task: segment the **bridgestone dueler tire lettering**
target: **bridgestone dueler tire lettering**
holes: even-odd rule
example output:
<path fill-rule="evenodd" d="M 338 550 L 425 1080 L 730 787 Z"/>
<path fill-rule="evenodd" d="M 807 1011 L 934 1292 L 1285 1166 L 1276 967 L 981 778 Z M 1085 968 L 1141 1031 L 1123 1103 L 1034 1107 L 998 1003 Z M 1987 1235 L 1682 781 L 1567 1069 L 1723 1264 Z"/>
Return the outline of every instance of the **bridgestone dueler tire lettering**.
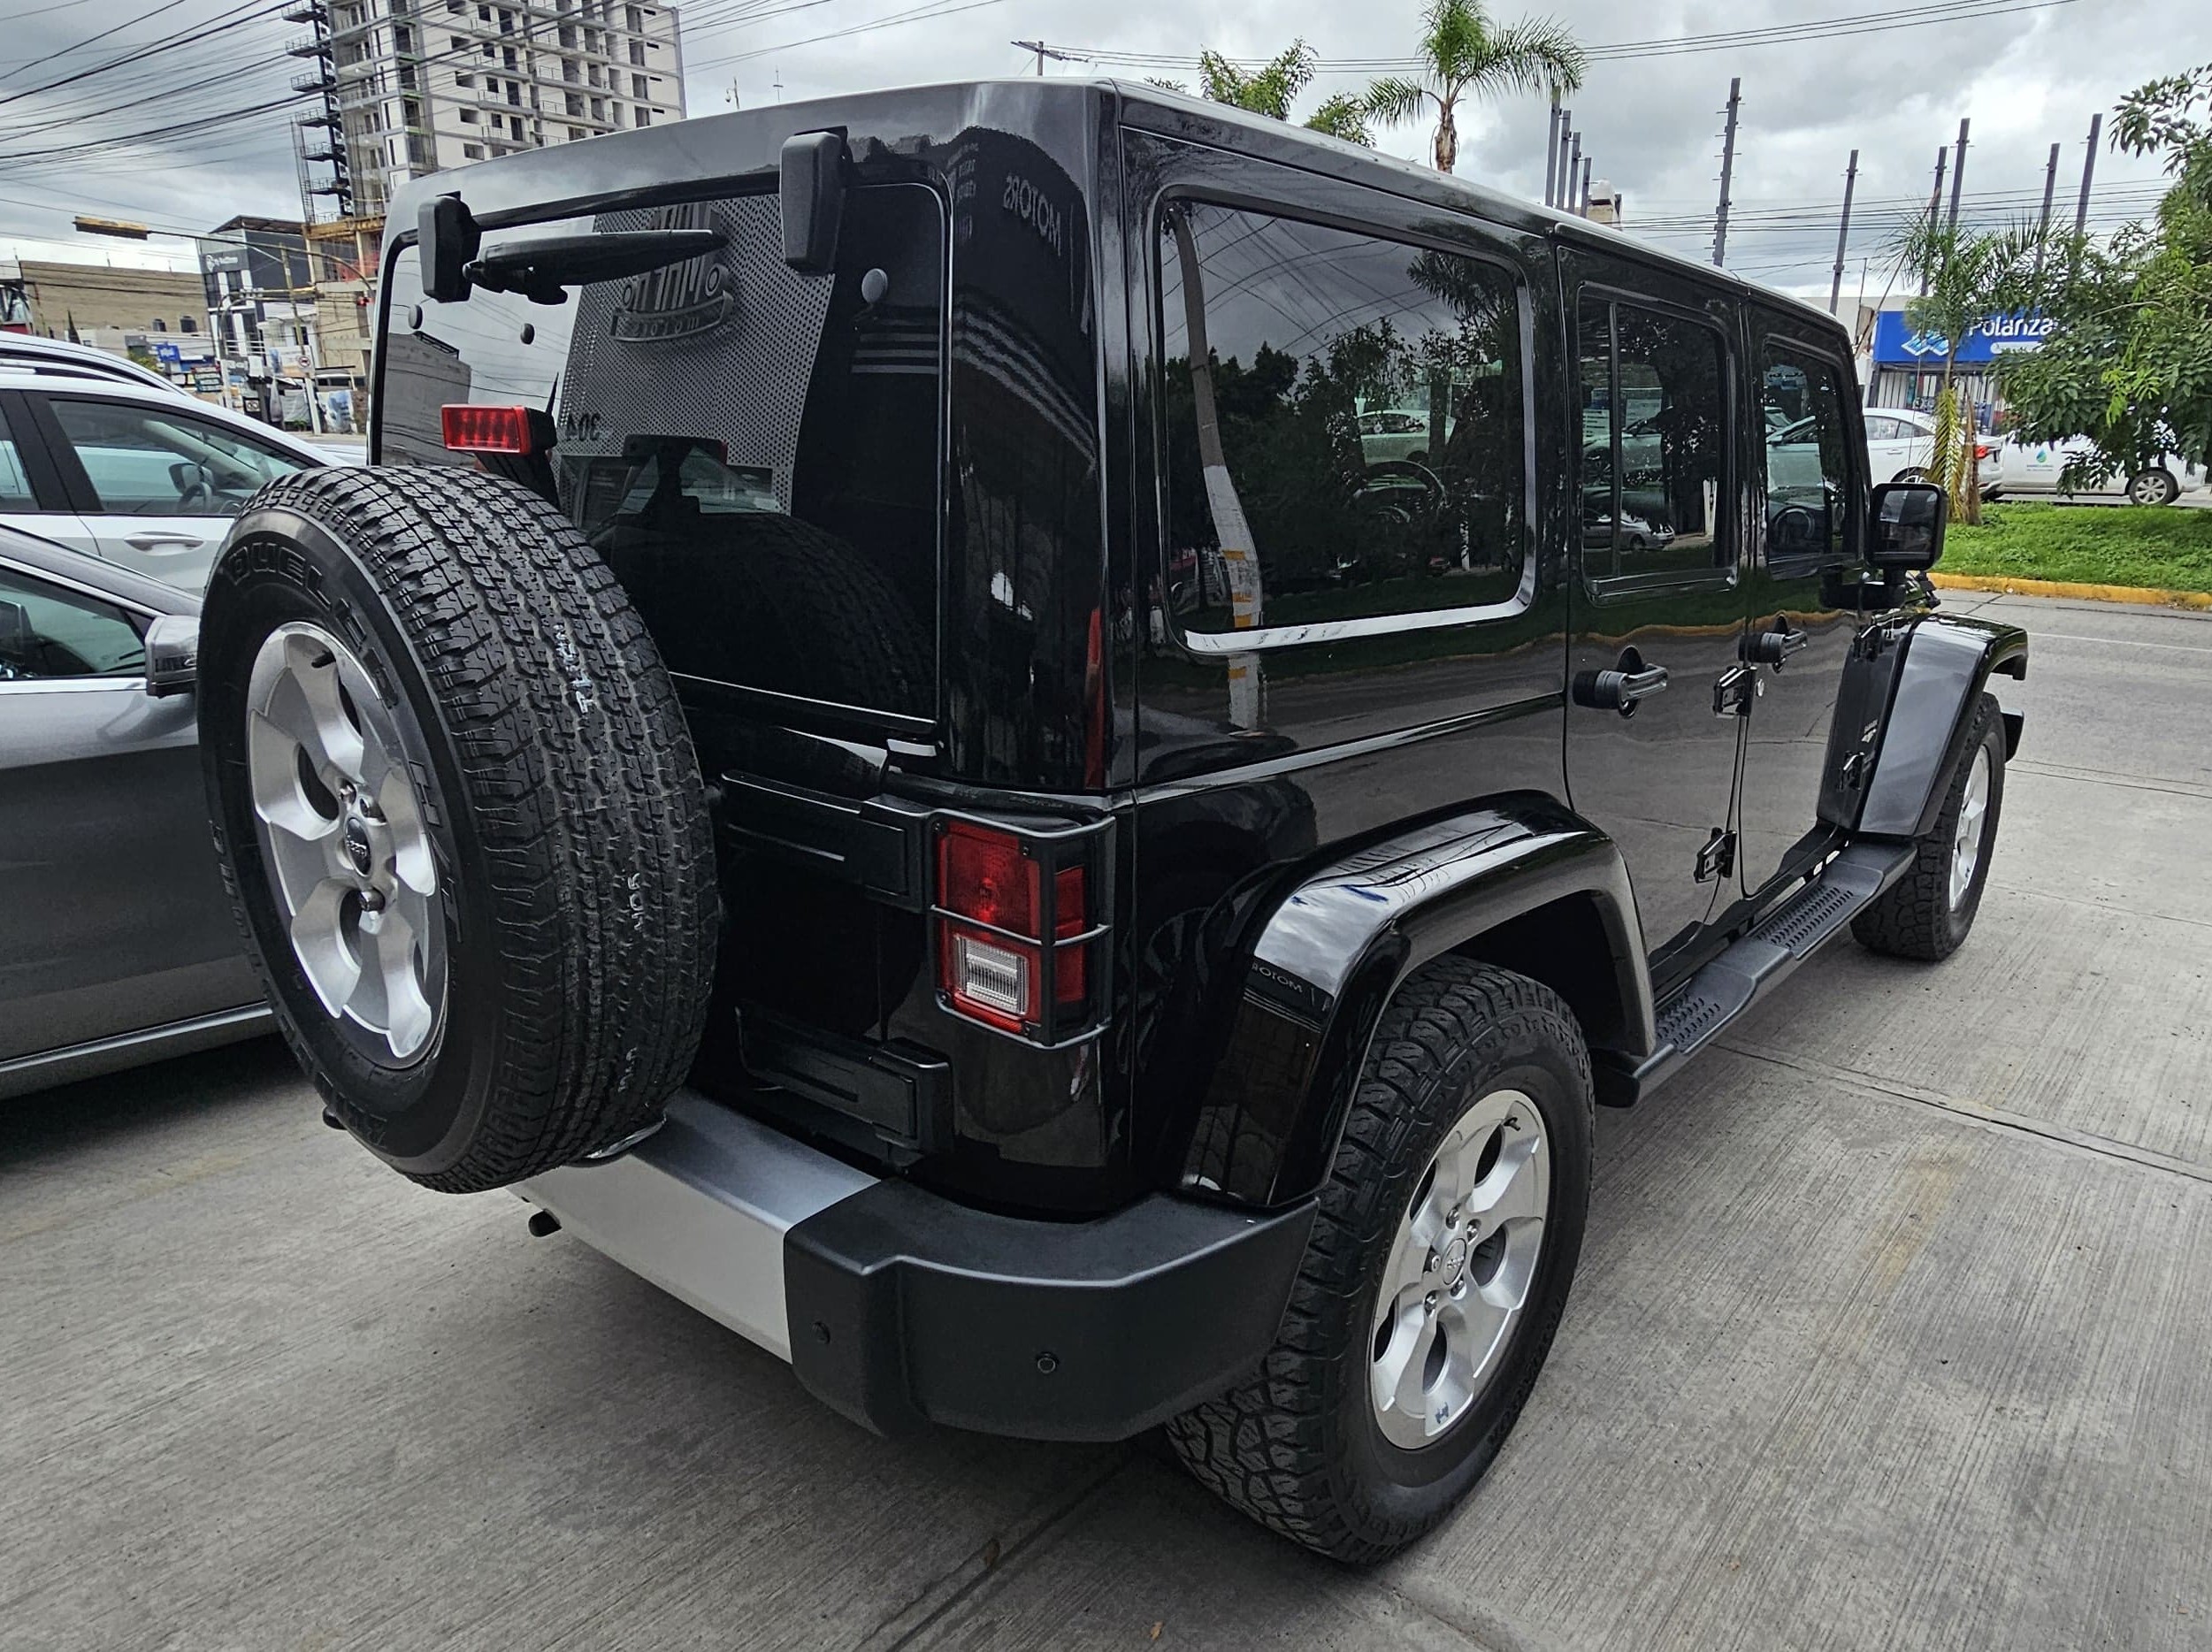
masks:
<path fill-rule="evenodd" d="M 688 1068 L 700 1036 L 714 968 L 718 910 L 708 815 L 688 731 L 654 646 L 613 575 L 563 515 L 523 486 L 469 470 L 341 468 L 298 474 L 264 487 L 238 518 L 210 580 L 201 628 L 200 740 L 218 853 L 234 912 L 288 1043 L 336 1117 L 378 1155 L 424 1186 L 457 1193 L 503 1186 L 605 1148 L 651 1125 Z M 367 1059 L 325 1010 L 299 968 L 264 862 L 245 761 L 246 685 L 256 649 L 276 626 L 297 619 L 320 625 L 359 658 L 401 729 L 443 893 L 448 966 L 444 1018 L 423 1055 L 397 1067 Z"/>
<path fill-rule="evenodd" d="M 1440 1522 L 1488 1469 L 1514 1424 L 1543 1364 L 1569 1293 L 1587 1214 L 1595 1104 L 1586 1044 L 1573 1013 L 1548 987 L 1512 972 L 1450 955 L 1422 968 L 1399 989 L 1379 1023 L 1275 1344 L 1254 1380 L 1172 1420 L 1167 1439 L 1193 1477 L 1239 1510 L 1289 1539 L 1341 1561 L 1366 1565 L 1389 1556 Z M 1377 1286 L 1400 1220 L 1441 1141 L 1473 1098 L 1504 1086 L 1523 1090 L 1542 1111 L 1553 1157 L 1544 1246 L 1514 1338 L 1463 1422 L 1418 1451 L 1390 1445 L 1375 1423 L 1366 1390 Z"/>

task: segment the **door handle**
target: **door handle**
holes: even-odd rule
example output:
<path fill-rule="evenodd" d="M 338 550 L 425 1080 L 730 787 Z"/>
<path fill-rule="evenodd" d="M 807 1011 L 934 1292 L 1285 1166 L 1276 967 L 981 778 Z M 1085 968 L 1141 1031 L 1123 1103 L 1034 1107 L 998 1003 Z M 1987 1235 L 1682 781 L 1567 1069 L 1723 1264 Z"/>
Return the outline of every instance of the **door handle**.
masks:
<path fill-rule="evenodd" d="M 1624 649 L 1613 669 L 1578 672 L 1572 685 L 1572 697 L 1576 704 L 1593 708 L 1614 711 L 1624 717 L 1632 716 L 1642 700 L 1667 688 L 1670 676 L 1665 667 L 1646 664 L 1637 649 L 1632 646 Z"/>
<path fill-rule="evenodd" d="M 1786 617 L 1777 616 L 1771 628 L 1747 635 L 1744 640 L 1741 657 L 1753 665 L 1771 664 L 1780 670 L 1787 659 L 1810 644 L 1810 633 L 1801 628 L 1791 628 Z"/>
<path fill-rule="evenodd" d="M 152 553 L 165 550 L 180 550 L 197 548 L 206 544 L 205 537 L 175 532 L 144 532 L 126 535 L 126 543 L 140 551 Z"/>

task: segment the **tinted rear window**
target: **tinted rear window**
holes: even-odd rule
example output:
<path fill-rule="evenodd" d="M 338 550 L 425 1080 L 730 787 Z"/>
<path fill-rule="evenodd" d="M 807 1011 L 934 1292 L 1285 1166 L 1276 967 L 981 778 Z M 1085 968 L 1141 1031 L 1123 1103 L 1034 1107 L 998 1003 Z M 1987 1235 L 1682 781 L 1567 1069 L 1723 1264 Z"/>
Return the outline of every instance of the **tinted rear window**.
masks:
<path fill-rule="evenodd" d="M 916 185 L 859 187 L 848 198 L 834 274 L 802 277 L 783 264 L 777 203 L 773 195 L 624 210 L 486 237 L 486 249 L 583 230 L 711 229 L 724 237 L 720 250 L 626 279 L 570 287 L 558 306 L 478 289 L 460 304 L 424 302 L 413 249 L 393 260 L 379 419 L 384 463 L 472 463 L 442 447 L 440 409 L 447 403 L 523 404 L 548 413 L 557 435 L 550 468 L 560 503 L 621 577 L 672 669 L 686 677 L 915 717 L 935 716 L 945 265 L 943 214 L 937 195 Z"/>

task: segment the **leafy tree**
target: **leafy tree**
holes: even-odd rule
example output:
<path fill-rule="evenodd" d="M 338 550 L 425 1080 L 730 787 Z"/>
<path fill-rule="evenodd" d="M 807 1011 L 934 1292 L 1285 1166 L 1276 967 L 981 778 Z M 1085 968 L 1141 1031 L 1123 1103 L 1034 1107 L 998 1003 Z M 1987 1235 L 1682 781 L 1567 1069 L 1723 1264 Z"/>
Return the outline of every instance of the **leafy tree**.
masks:
<path fill-rule="evenodd" d="M 1206 99 L 1288 122 L 1297 94 L 1312 80 L 1315 52 L 1302 38 L 1257 70 L 1244 70 L 1220 53 L 1208 49 L 1200 51 L 1200 93 Z M 1367 147 L 1373 147 L 1363 100 L 1339 93 L 1328 97 L 1305 124 L 1308 128 Z M 1181 93 L 1188 90 L 1180 82 L 1156 80 L 1152 83 Z"/>
<path fill-rule="evenodd" d="M 1587 64 L 1584 51 L 1568 29 L 1549 18 L 1527 19 L 1504 26 L 1489 16 L 1481 0 L 1432 0 L 1417 49 L 1423 65 L 1417 77 L 1387 77 L 1372 83 L 1365 100 L 1366 113 L 1388 126 L 1423 119 L 1433 104 L 1437 117 L 1432 155 L 1438 171 L 1452 172 L 1458 153 L 1457 111 L 1462 99 L 1481 99 L 1508 93 L 1568 92 L 1580 88 Z"/>
<path fill-rule="evenodd" d="M 1374 147 L 1374 134 L 1364 100 L 1351 95 L 1338 93 L 1328 97 L 1305 123 L 1308 128 L 1365 147 Z"/>
<path fill-rule="evenodd" d="M 2101 251 L 2087 245 L 2072 248 L 2044 308 L 2054 325 L 2040 351 L 2003 357 L 2000 371 L 2016 432 L 2024 440 L 2040 441 L 2086 436 L 2094 452 L 2070 462 L 2061 485 L 2070 486 L 2147 469 L 2164 452 L 2202 464 L 2212 459 L 2212 123 L 2201 111 L 2212 103 L 2212 63 L 2146 84 L 2120 102 L 2114 128 L 2115 146 L 2133 154 L 2158 154 L 2172 183 L 2150 224 L 2128 226 Z"/>

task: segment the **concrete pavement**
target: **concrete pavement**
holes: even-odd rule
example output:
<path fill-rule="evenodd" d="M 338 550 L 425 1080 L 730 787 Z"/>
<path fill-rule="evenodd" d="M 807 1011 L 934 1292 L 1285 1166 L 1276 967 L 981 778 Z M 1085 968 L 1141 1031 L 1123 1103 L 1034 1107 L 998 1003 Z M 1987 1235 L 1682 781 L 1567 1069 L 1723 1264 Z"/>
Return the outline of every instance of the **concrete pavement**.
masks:
<path fill-rule="evenodd" d="M 1950 600 L 2024 621 L 2037 638 L 2029 682 L 2001 690 L 2030 717 L 1980 923 L 1966 950 L 1931 969 L 1836 946 L 1644 1110 L 1601 1117 L 1599 1172 L 1581 1279 L 1545 1377 L 1490 1478 L 1442 1533 L 1364 1577 L 1317 1562 L 1221 1510 L 1147 1449 L 1047 1448 L 958 1435 L 879 1442 L 814 1404 L 776 1362 L 569 1240 L 529 1241 L 515 1201 L 420 1193 L 328 1133 L 280 1049 L 255 1045 L 27 1100 L 0 1116 L 0 1647 L 1140 1647 L 1290 1645 L 1459 1648 L 2203 1648 L 2212 1642 L 2212 901 L 2201 845 L 2212 838 L 2212 617 L 2017 599 Z"/>

